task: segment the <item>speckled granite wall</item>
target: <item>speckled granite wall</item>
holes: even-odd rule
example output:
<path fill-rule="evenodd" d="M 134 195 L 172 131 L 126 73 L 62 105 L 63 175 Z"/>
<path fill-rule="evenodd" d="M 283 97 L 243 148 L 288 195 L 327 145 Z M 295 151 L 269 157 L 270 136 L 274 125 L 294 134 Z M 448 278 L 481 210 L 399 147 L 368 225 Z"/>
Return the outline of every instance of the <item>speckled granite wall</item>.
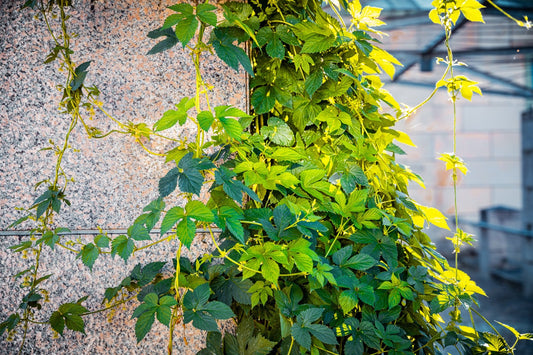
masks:
<path fill-rule="evenodd" d="M 148 57 L 144 54 L 157 42 L 146 37 L 146 33 L 160 26 L 168 13 L 167 6 L 175 2 L 168 0 L 77 0 L 69 22 L 72 30 L 80 35 L 74 42 L 75 60 L 79 63 L 92 59 L 86 83 L 98 85 L 106 109 L 121 121 L 145 122 L 150 126 L 183 97 L 194 95 L 194 69 L 190 62 L 188 54 L 178 49 Z M 27 206 L 42 192 L 33 190 L 32 185 L 38 181 L 52 176 L 55 158 L 50 151 L 40 152 L 50 138 L 59 144 L 67 128 L 68 118 L 58 113 L 57 104 L 61 96 L 54 86 L 64 80 L 54 64 L 42 65 L 51 44 L 43 22 L 33 20 L 31 11 L 18 11 L 23 0 L 0 0 L 0 230 L 5 230 L 9 224 L 22 215 L 14 207 Z M 141 209 L 157 195 L 157 183 L 170 167 L 165 165 L 162 159 L 150 156 L 130 138 L 119 135 L 100 140 L 89 140 L 80 128 L 72 137 L 71 144 L 80 152 L 67 154 L 64 163 L 67 173 L 77 181 L 69 186 L 68 197 L 73 207 L 65 207 L 56 223 L 73 229 L 94 229 L 97 225 L 105 229 L 126 228 L 140 213 Z M 67 331 L 64 338 L 51 340 L 52 332 L 37 327 L 29 335 L 26 348 L 28 353 L 43 354 L 113 353 L 122 354 L 156 354 L 165 352 L 168 331 L 162 327 L 137 346 L 133 329 L 134 322 L 126 314 L 107 324 L 104 314 L 89 318 L 87 337 Z M 61 303 L 75 300 L 82 295 L 89 294 L 88 308 L 95 309 L 102 299 L 104 288 L 116 285 L 136 263 L 154 260 L 169 260 L 174 254 L 174 246 L 169 245 L 146 254 L 140 253 L 125 266 L 121 260 L 108 261 L 98 260 L 93 275 L 72 255 L 60 252 L 48 253 L 44 258 L 43 267 L 57 275 L 48 285 L 53 285 L 51 298 Z M 202 64 L 206 81 L 216 86 L 212 99 L 213 105 L 230 104 L 245 108 L 245 74 L 238 74 L 213 57 L 207 57 Z M 25 268 L 23 260 L 8 251 L 7 247 L 17 242 L 20 237 L 3 237 L 0 241 L 0 320 L 13 311 L 20 300 L 15 282 L 10 276 L 13 271 Z M 180 339 L 176 339 L 176 349 L 182 354 L 193 354 L 199 345 L 200 333 L 194 333 L 190 325 L 186 330 L 190 344 L 186 347 Z M 107 119 L 100 116 L 90 123 L 105 130 L 114 127 Z M 11 345 L 1 341 L 0 354 L 15 352 L 17 342 Z M 153 141 L 148 145 L 152 150 L 163 151 L 171 147 L 162 142 Z M 190 135 L 194 128 L 186 125 L 179 131 L 174 132 L 177 136 Z M 27 229 L 29 225 L 21 225 L 19 229 Z"/>

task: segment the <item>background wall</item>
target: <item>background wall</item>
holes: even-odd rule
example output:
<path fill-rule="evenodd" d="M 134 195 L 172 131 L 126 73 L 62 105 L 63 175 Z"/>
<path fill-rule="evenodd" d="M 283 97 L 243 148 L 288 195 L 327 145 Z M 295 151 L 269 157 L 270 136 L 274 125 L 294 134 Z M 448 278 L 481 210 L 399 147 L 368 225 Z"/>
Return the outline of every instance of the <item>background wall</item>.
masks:
<path fill-rule="evenodd" d="M 80 0 L 71 13 L 70 26 L 79 36 L 74 42 L 74 59 L 79 63 L 92 60 L 86 82 L 98 86 L 106 109 L 122 122 L 145 122 L 150 126 L 183 97 L 194 95 L 194 68 L 187 53 L 178 47 L 170 52 L 149 56 L 144 55 L 157 42 L 146 37 L 149 31 L 160 27 L 169 12 L 165 7 L 176 2 L 171 0 L 149 1 L 128 0 L 108 1 Z M 27 207 L 43 192 L 32 187 L 37 181 L 52 177 L 55 159 L 51 151 L 40 152 L 50 138 L 60 145 L 70 118 L 60 114 L 56 108 L 61 96 L 54 86 L 65 80 L 54 64 L 42 65 L 52 44 L 42 21 L 33 19 L 31 10 L 18 11 L 23 1 L 0 1 L 0 193 L 0 232 L 23 214 L 14 207 Z M 89 140 L 79 126 L 70 143 L 79 153 L 67 152 L 63 166 L 76 182 L 69 185 L 68 198 L 72 203 L 71 207 L 63 207 L 56 224 L 74 230 L 93 229 L 97 226 L 107 229 L 126 229 L 141 212 L 142 208 L 158 195 L 157 182 L 170 168 L 160 157 L 149 156 L 132 138 L 118 135 L 99 140 Z M 161 325 L 140 344 L 136 344 L 133 320 L 129 318 L 134 306 L 108 324 L 105 313 L 88 317 L 87 336 L 66 331 L 64 338 L 53 340 L 50 328 L 35 326 L 26 340 L 25 353 L 38 354 L 166 354 L 168 329 Z M 45 284 L 51 291 L 52 304 L 45 307 L 44 315 L 61 303 L 72 302 L 85 295 L 91 296 L 87 303 L 90 310 L 100 308 L 105 288 L 115 286 L 127 275 L 136 263 L 171 259 L 175 254 L 175 245 L 168 244 L 164 247 L 137 254 L 124 266 L 124 261 L 98 258 L 92 274 L 75 256 L 62 251 L 50 252 L 47 246 L 42 271 L 56 274 Z M 245 109 L 245 76 L 241 73 L 237 74 L 210 55 L 202 62 L 206 81 L 216 86 L 211 98 L 213 105 L 231 104 Z M 0 241 L 0 321 L 16 310 L 22 294 L 17 292 L 20 281 L 9 276 L 27 267 L 28 262 L 6 248 L 19 242 L 20 236 L 3 237 Z M 195 354 L 201 344 L 202 334 L 189 325 L 176 333 L 175 350 L 184 354 Z M 22 338 L 19 334 L 13 343 L 0 342 L 0 353 L 15 353 Z M 100 114 L 91 124 L 104 130 L 115 127 Z M 170 145 L 155 140 L 147 144 L 151 150 L 162 152 L 171 149 Z M 193 134 L 193 126 L 185 126 L 171 133 L 177 138 Z M 188 255 L 197 255 L 210 248 L 200 237 L 199 245 Z M 185 346 L 182 336 L 186 333 L 189 344 Z M 87 242 L 92 237 L 80 235 L 81 240 Z M 18 227 L 23 230 L 31 228 L 27 223 Z"/>

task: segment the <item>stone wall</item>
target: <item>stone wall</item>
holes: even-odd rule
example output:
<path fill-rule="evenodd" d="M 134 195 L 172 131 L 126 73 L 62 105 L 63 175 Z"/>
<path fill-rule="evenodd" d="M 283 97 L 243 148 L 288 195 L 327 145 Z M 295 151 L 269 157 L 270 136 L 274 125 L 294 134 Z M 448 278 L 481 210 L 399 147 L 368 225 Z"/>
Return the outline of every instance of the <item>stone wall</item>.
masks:
<path fill-rule="evenodd" d="M 149 31 L 159 27 L 170 11 L 165 8 L 176 1 L 110 0 L 79 0 L 71 13 L 70 27 L 80 36 L 74 40 L 74 59 L 79 63 L 92 60 L 86 82 L 99 86 L 105 109 L 122 122 L 145 122 L 150 126 L 183 97 L 194 95 L 194 68 L 187 53 L 178 46 L 171 51 L 151 56 L 144 55 L 157 42 L 146 37 Z M 23 214 L 15 207 L 28 207 L 42 191 L 32 189 L 36 182 L 53 176 L 55 157 L 50 151 L 41 151 L 50 139 L 60 145 L 70 119 L 57 111 L 60 94 L 54 87 L 64 79 L 56 64 L 42 65 L 52 44 L 42 21 L 32 19 L 33 14 L 30 10 L 19 11 L 22 1 L 0 1 L 0 157 L 0 232 Z M 125 229 L 141 212 L 142 208 L 158 195 L 157 182 L 170 168 L 161 157 L 150 156 L 131 138 L 121 135 L 112 135 L 106 139 L 89 140 L 80 125 L 70 143 L 78 152 L 68 151 L 63 164 L 67 174 L 76 180 L 68 188 L 68 198 L 72 203 L 71 207 L 64 206 L 55 224 L 75 230 L 94 229 L 98 226 L 105 229 Z M 38 354 L 165 354 L 169 330 L 162 326 L 137 345 L 133 328 L 135 320 L 129 319 L 135 304 L 107 324 L 106 313 L 88 317 L 87 336 L 66 331 L 64 337 L 54 340 L 49 328 L 35 325 L 26 339 L 25 353 Z M 45 285 L 50 288 L 52 303 L 45 306 L 44 314 L 61 303 L 76 301 L 80 296 L 91 295 L 86 305 L 91 309 L 99 309 L 105 287 L 115 286 L 126 276 L 136 263 L 172 259 L 176 245 L 168 244 L 163 247 L 137 254 L 125 265 L 120 259 L 98 258 L 92 274 L 72 253 L 61 251 L 50 252 L 47 246 L 42 264 L 43 272 L 55 274 Z M 212 105 L 231 104 L 245 109 L 246 92 L 244 74 L 234 72 L 212 56 L 207 56 L 202 65 L 206 81 L 216 86 L 211 99 Z M 10 275 L 27 267 L 29 262 L 10 252 L 6 247 L 18 243 L 20 236 L 3 236 L 0 244 L 0 321 L 16 309 L 22 295 L 17 291 L 20 280 L 15 281 Z M 202 335 L 190 326 L 176 332 L 175 348 L 182 354 L 194 354 L 201 344 Z M 0 342 L 0 353 L 16 353 L 21 337 L 19 333 L 13 343 Z M 115 126 L 102 115 L 98 115 L 90 124 L 106 130 Z M 162 152 L 172 146 L 154 139 L 147 144 L 151 150 Z M 194 127 L 187 125 L 171 133 L 178 138 L 194 133 Z M 199 242 L 189 255 L 197 255 L 210 247 L 199 235 Z M 23 224 L 17 229 L 24 230 L 31 228 L 29 224 Z M 91 236 L 79 235 L 82 241 L 89 241 Z M 187 333 L 188 345 L 182 339 L 183 333 Z"/>

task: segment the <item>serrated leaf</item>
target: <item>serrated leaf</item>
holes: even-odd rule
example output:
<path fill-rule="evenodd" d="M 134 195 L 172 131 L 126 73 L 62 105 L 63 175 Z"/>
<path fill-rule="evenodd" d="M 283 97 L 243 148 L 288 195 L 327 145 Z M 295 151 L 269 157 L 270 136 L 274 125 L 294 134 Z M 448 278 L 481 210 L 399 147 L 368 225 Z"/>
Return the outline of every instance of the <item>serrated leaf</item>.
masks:
<path fill-rule="evenodd" d="M 173 47 L 179 42 L 173 30 L 169 29 L 163 30 L 160 29 L 149 32 L 148 37 L 153 38 L 158 38 L 162 36 L 166 36 L 166 38 L 155 45 L 147 52 L 147 56 L 148 55 L 156 54 L 168 50 Z"/>
<path fill-rule="evenodd" d="M 184 311 L 184 323 L 189 323 L 191 320 L 194 327 L 201 330 L 205 330 L 211 332 L 219 332 L 218 326 L 214 317 L 207 313 L 201 312 L 202 311 L 196 312 L 190 310 L 186 310 L 188 311 Z"/>
<path fill-rule="evenodd" d="M 65 314 L 64 317 L 66 327 L 71 330 L 80 332 L 85 333 L 85 324 L 81 316 L 80 316 L 76 314 Z"/>
<path fill-rule="evenodd" d="M 273 260 L 271 259 L 266 259 L 263 263 L 261 270 L 262 276 L 267 280 L 275 284 L 277 284 L 277 283 L 280 273 L 279 265 Z"/>
<path fill-rule="evenodd" d="M 302 161 L 304 157 L 299 153 L 295 150 L 290 148 L 284 147 L 280 147 L 276 149 L 275 150 L 271 156 L 272 158 L 277 160 L 278 161 L 301 162 Z"/>
<path fill-rule="evenodd" d="M 303 347 L 309 350 L 311 347 L 311 335 L 309 331 L 298 324 L 294 324 L 291 328 L 291 334 L 295 341 Z"/>
<path fill-rule="evenodd" d="M 220 117 L 219 119 L 224 129 L 229 136 L 240 142 L 241 140 L 241 135 L 243 131 L 242 127 L 239 122 L 235 119 L 226 117 Z"/>
<path fill-rule="evenodd" d="M 307 78 L 305 82 L 305 89 L 309 96 L 312 97 L 315 92 L 319 89 L 322 84 L 323 77 L 322 75 L 322 71 L 320 68 L 311 73 Z"/>
<path fill-rule="evenodd" d="M 266 47 L 266 51 L 269 56 L 273 58 L 283 59 L 285 56 L 285 48 L 283 44 L 277 35 L 274 35 L 272 39 L 267 43 Z"/>
<path fill-rule="evenodd" d="M 186 213 L 188 217 L 195 219 L 202 222 L 214 222 L 214 216 L 210 209 L 204 205 L 201 201 L 193 200 L 188 202 L 185 208 Z"/>
<path fill-rule="evenodd" d="M 212 45 L 219 58 L 225 62 L 229 66 L 237 72 L 240 64 L 250 76 L 254 77 L 254 74 L 250 60 L 246 53 L 243 49 L 234 45 L 229 37 L 222 34 L 217 28 L 213 32 Z"/>
<path fill-rule="evenodd" d="M 294 135 L 291 129 L 286 122 L 282 120 L 277 117 L 270 117 L 268 120 L 268 125 L 261 127 L 261 133 L 265 139 L 268 138 L 274 143 L 283 146 L 291 146 L 294 142 Z"/>
<path fill-rule="evenodd" d="M 95 261 L 98 257 L 99 255 L 99 251 L 96 246 L 92 243 L 87 244 L 83 246 L 83 247 L 79 255 L 81 256 L 82 261 L 84 265 L 88 266 L 91 271 Z"/>
<path fill-rule="evenodd" d="M 194 222 L 189 218 L 185 218 L 179 222 L 176 228 L 176 234 L 179 240 L 189 249 L 196 234 L 196 226 Z"/>
<path fill-rule="evenodd" d="M 110 238 L 106 235 L 102 234 L 100 234 L 96 236 L 94 240 L 95 244 L 100 248 L 105 248 L 109 247 Z"/>
<path fill-rule="evenodd" d="M 347 260 L 345 265 L 350 268 L 361 271 L 364 271 L 372 267 L 377 264 L 377 261 L 369 255 L 360 253 L 352 257 L 348 260 Z"/>
<path fill-rule="evenodd" d="M 159 180 L 159 192 L 161 197 L 165 197 L 169 195 L 176 189 L 179 171 L 177 168 L 172 168 L 164 177 Z"/>
<path fill-rule="evenodd" d="M 165 214 L 165 216 L 161 224 L 161 232 L 160 230 L 161 235 L 162 235 L 174 227 L 174 226 L 178 221 L 180 219 L 184 217 L 184 212 L 183 208 L 176 206 L 172 208 Z"/>
<path fill-rule="evenodd" d="M 214 117 L 211 111 L 202 111 L 197 115 L 197 119 L 200 126 L 204 131 L 208 131 L 214 121 Z"/>
<path fill-rule="evenodd" d="M 198 26 L 198 20 L 194 15 L 190 14 L 182 17 L 178 24 L 176 24 L 175 30 L 176 36 L 182 44 L 183 48 L 188 44 L 195 34 Z"/>
<path fill-rule="evenodd" d="M 200 159 L 194 158 L 192 153 L 187 153 L 179 162 L 177 167 L 183 171 L 178 171 L 177 175 L 179 188 L 183 192 L 193 193 L 199 196 L 204 180 L 204 178 L 200 172 L 202 161 Z"/>
<path fill-rule="evenodd" d="M 234 317 L 235 317 L 235 315 L 229 306 L 221 302 L 215 301 L 213 301 L 208 303 L 201 309 L 211 314 L 214 318 L 219 319 L 228 319 Z"/>
<path fill-rule="evenodd" d="M 180 122 L 181 126 L 185 121 L 187 117 L 186 112 L 182 112 L 175 110 L 169 110 L 163 113 L 162 118 L 155 123 L 153 127 L 154 132 L 162 131 L 173 127 L 176 123 Z"/>
<path fill-rule="evenodd" d="M 311 257 L 307 255 L 298 253 L 298 254 L 293 255 L 293 258 L 296 265 L 299 270 L 305 272 L 312 273 L 313 269 L 313 261 Z"/>
<path fill-rule="evenodd" d="M 145 240 L 151 240 L 150 236 L 148 232 L 145 227 L 139 224 L 133 224 L 133 225 L 129 227 L 127 233 L 130 238 L 134 240 L 140 241 Z"/>
<path fill-rule="evenodd" d="M 135 246 L 133 240 L 124 235 L 121 235 L 112 240 L 112 248 L 111 252 L 113 256 L 117 254 L 126 262 L 133 252 Z"/>
<path fill-rule="evenodd" d="M 206 3 L 202 3 L 197 5 L 196 11 L 198 19 L 203 22 L 212 26 L 216 26 L 217 22 L 217 17 L 215 12 L 214 14 L 214 10 L 216 10 L 216 6 Z"/>
<path fill-rule="evenodd" d="M 65 324 L 64 319 L 60 312 L 56 311 L 54 311 L 51 315 L 49 319 L 49 322 L 53 330 L 62 335 L 65 327 Z"/>
<path fill-rule="evenodd" d="M 335 334 L 332 329 L 331 329 L 324 325 L 320 324 L 311 324 L 308 326 L 312 335 L 322 342 L 328 344 L 337 344 L 337 340 Z"/>
<path fill-rule="evenodd" d="M 148 311 L 143 313 L 139 316 L 135 325 L 135 332 L 136 338 L 138 343 L 144 338 L 149 331 L 150 331 L 155 319 L 155 311 Z"/>
<path fill-rule="evenodd" d="M 262 86 L 255 89 L 250 98 L 252 104 L 254 108 L 256 114 L 263 114 L 271 111 L 274 107 L 276 101 L 275 97 L 271 93 L 270 89 L 265 86 Z"/>
<path fill-rule="evenodd" d="M 353 290 L 344 290 L 339 296 L 338 302 L 342 309 L 345 314 L 346 314 L 352 310 L 357 306 L 358 302 L 358 298 L 357 296 Z"/>
<path fill-rule="evenodd" d="M 156 316 L 159 322 L 168 327 L 170 323 L 172 311 L 170 307 L 166 306 L 161 306 L 157 308 L 156 312 Z"/>

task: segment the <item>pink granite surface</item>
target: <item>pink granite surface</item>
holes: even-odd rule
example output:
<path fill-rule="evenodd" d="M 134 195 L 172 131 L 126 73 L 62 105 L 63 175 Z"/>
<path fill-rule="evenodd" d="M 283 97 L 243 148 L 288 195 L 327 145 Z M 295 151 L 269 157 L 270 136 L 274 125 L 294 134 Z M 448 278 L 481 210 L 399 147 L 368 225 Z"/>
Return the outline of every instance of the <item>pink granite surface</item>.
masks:
<path fill-rule="evenodd" d="M 194 68 L 187 53 L 178 47 L 169 52 L 148 56 L 144 54 L 158 41 L 146 38 L 146 33 L 161 25 L 169 10 L 164 8 L 173 1 L 137 1 L 133 0 L 105 1 L 78 0 L 69 22 L 73 31 L 80 34 L 75 41 L 74 59 L 80 63 L 92 59 L 86 83 L 98 85 L 105 109 L 121 121 L 145 122 L 150 126 L 184 97 L 194 95 Z M 0 6 L 0 76 L 0 194 L 0 229 L 4 229 L 21 214 L 13 209 L 18 206 L 28 206 L 42 191 L 34 191 L 32 187 L 37 181 L 51 177 L 54 165 L 53 152 L 38 152 L 51 139 L 60 144 L 68 126 L 68 117 L 58 113 L 57 106 L 60 96 L 54 87 L 64 79 L 54 65 L 42 65 L 50 45 L 43 22 L 33 20 L 31 11 L 18 11 L 19 1 L 1 1 Z M 161 157 L 149 156 L 131 137 L 113 135 L 106 139 L 89 140 L 80 125 L 74 134 L 71 142 L 77 153 L 69 152 L 65 157 L 64 165 L 67 174 L 75 179 L 67 193 L 73 206 L 66 209 L 57 222 L 72 229 L 83 229 L 99 225 L 104 228 L 120 228 L 128 225 L 145 205 L 157 195 L 157 182 L 170 168 Z M 203 61 L 204 79 L 216 87 L 211 98 L 212 105 L 231 104 L 243 108 L 245 104 L 244 75 L 231 70 L 211 55 Z M 105 129 L 116 127 L 101 114 L 89 124 Z M 176 139 L 194 134 L 194 127 L 186 125 L 180 130 L 171 131 Z M 170 149 L 171 145 L 155 140 L 147 145 L 158 153 Z"/>
<path fill-rule="evenodd" d="M 75 0 L 76 7 L 71 13 L 70 27 L 80 37 L 74 41 L 75 59 L 78 63 L 92 60 L 85 83 L 98 85 L 106 109 L 121 121 L 145 122 L 150 126 L 183 97 L 194 95 L 194 71 L 187 53 L 177 47 L 172 51 L 150 56 L 144 55 L 157 41 L 147 38 L 146 33 L 160 26 L 169 12 L 165 7 L 176 2 L 167 0 L 151 1 L 127 0 Z M 23 1 L 0 0 L 0 200 L 0 230 L 6 230 L 7 226 L 23 214 L 14 207 L 29 206 L 42 191 L 31 188 L 38 181 L 52 176 L 55 159 L 50 151 L 40 152 L 50 138 L 60 144 L 69 122 L 67 117 L 58 113 L 57 104 L 60 97 L 54 86 L 64 80 L 54 64 L 42 64 L 52 44 L 41 21 L 33 20 L 31 11 L 18 11 Z M 68 189 L 68 197 L 73 206 L 64 208 L 55 224 L 73 229 L 127 228 L 141 212 L 142 208 L 158 195 L 157 182 L 170 168 L 161 158 L 150 156 L 130 138 L 118 134 L 102 140 L 89 140 L 80 126 L 73 135 L 71 144 L 78 152 L 68 151 L 63 164 L 67 173 L 75 179 Z M 87 336 L 66 331 L 64 338 L 54 339 L 50 330 L 38 325 L 30 332 L 24 354 L 164 354 L 169 330 L 161 325 L 137 346 L 135 338 L 133 321 L 130 317 L 135 305 L 131 305 L 108 324 L 105 313 L 87 318 Z M 42 265 L 43 271 L 55 274 L 45 285 L 51 292 L 52 303 L 47 305 L 41 317 L 47 317 L 52 309 L 62 303 L 75 301 L 84 294 L 90 296 L 86 304 L 89 309 L 99 309 L 105 288 L 115 286 L 129 273 L 135 264 L 172 259 L 176 245 L 168 244 L 145 253 L 139 253 L 125 265 L 121 259 L 102 258 L 97 260 L 92 274 L 71 252 L 45 249 Z M 207 56 L 203 63 L 205 80 L 217 86 L 211 97 L 211 105 L 230 104 L 245 108 L 245 74 L 234 72 L 212 56 Z M 3 237 L 0 241 L 0 321 L 15 310 L 22 296 L 18 291 L 18 283 L 10 275 L 27 267 L 28 262 L 7 250 L 8 246 L 18 243 L 20 237 Z M 175 348 L 177 353 L 194 355 L 202 343 L 203 335 L 188 325 L 185 330 L 189 344 L 184 345 L 182 329 L 176 332 Z M 0 354 L 16 353 L 20 339 L 18 335 L 14 343 L 7 343 L 0 338 Z M 90 124 L 105 129 L 115 127 L 100 114 Z M 147 144 L 152 150 L 162 152 L 173 146 L 155 140 Z M 194 134 L 192 125 L 171 132 L 177 138 Z M 201 242 L 192 249 L 197 256 L 210 248 L 207 242 Z M 31 225 L 22 224 L 18 229 L 27 230 Z M 181 203 L 177 199 L 170 197 L 168 202 Z M 81 235 L 82 241 L 90 241 L 90 237 Z"/>

